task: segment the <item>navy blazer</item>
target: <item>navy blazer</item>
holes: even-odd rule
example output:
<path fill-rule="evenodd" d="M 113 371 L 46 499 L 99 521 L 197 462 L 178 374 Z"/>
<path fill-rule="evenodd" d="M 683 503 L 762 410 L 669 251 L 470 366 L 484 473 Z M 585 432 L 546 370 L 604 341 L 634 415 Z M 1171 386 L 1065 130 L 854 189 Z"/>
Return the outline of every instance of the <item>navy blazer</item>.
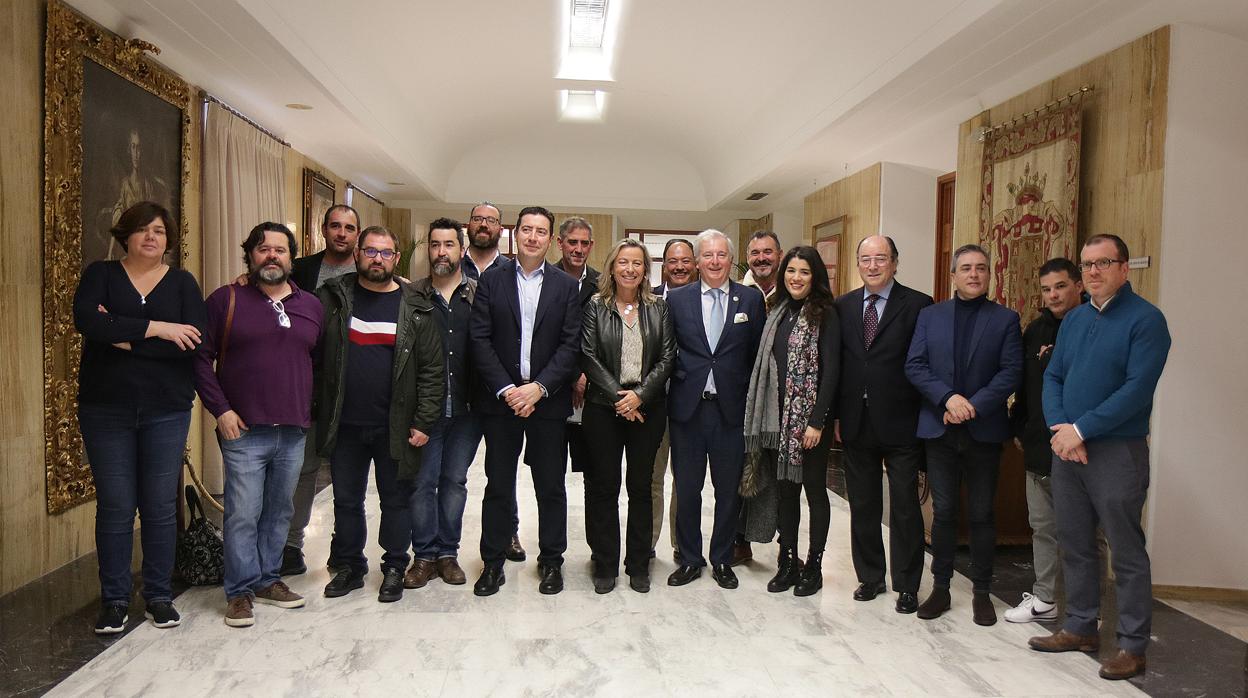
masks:
<path fill-rule="evenodd" d="M 478 281 L 470 319 L 469 329 L 472 346 L 471 357 L 477 372 L 475 408 L 484 414 L 505 415 L 513 412 L 496 393 L 511 384 L 522 385 L 520 370 L 521 323 L 515 261 L 509 260 L 483 273 Z M 535 407 L 533 418 L 566 419 L 572 412 L 570 385 L 579 375 L 581 308 L 576 281 L 550 263 L 544 263 L 544 274 L 534 326 L 530 354 L 531 380 L 542 384 L 548 393 Z"/>
<path fill-rule="evenodd" d="M 704 329 L 701 300 L 702 283 L 697 282 L 672 290 L 667 294 L 667 301 L 674 323 L 678 354 L 669 389 L 669 417 L 677 421 L 687 421 L 691 419 L 702 397 L 709 373 L 713 370 L 718 398 L 717 403 L 725 422 L 731 425 L 743 425 L 746 397 L 750 375 L 759 346 L 766 315 L 762 293 L 756 289 L 729 281 L 726 319 L 716 350 L 712 353 Z"/>
<path fill-rule="evenodd" d="M 977 417 L 965 423 L 973 439 L 986 443 L 1002 443 L 1012 437 L 1007 410 L 1007 399 L 1021 384 L 1023 364 L 1020 319 L 1017 313 L 989 300 L 980 310 L 971 340 L 965 366 L 966 397 L 974 407 Z M 953 391 L 955 360 L 955 300 L 951 299 L 920 310 L 905 366 L 906 376 L 923 397 L 916 434 L 920 439 L 936 438 L 944 434 L 944 401 Z"/>

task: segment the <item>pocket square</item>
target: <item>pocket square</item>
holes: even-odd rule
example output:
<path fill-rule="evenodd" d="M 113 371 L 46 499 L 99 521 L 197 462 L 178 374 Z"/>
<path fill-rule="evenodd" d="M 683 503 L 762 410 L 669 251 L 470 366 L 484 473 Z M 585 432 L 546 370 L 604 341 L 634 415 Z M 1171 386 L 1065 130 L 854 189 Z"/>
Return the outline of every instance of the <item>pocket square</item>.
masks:
<path fill-rule="evenodd" d="M 734 324 L 748 322 L 749 319 L 746 313 L 741 312 L 735 314 L 734 319 Z"/>

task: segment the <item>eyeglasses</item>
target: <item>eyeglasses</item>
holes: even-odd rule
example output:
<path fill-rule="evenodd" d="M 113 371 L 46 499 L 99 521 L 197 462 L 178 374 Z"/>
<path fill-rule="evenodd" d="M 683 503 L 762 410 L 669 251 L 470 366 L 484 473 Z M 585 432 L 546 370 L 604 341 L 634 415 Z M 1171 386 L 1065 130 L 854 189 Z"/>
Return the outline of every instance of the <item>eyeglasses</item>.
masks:
<path fill-rule="evenodd" d="M 285 310 L 283 302 L 279 300 L 270 300 L 271 305 L 277 313 L 278 325 L 283 328 L 291 328 L 291 320 Z"/>
<path fill-rule="evenodd" d="M 1094 267 L 1099 270 L 1104 271 L 1114 264 L 1125 264 L 1127 260 L 1121 260 L 1102 258 L 1091 262 L 1081 262 L 1077 265 L 1081 272 L 1086 272 L 1090 270 Z"/>
<path fill-rule="evenodd" d="M 875 256 L 863 256 L 858 258 L 858 262 L 860 266 L 867 267 L 874 265 L 882 266 L 887 264 L 891 259 L 891 257 L 882 255 Z"/>
<path fill-rule="evenodd" d="M 484 222 L 490 225 L 499 225 L 501 221 L 497 218 L 492 216 L 483 216 L 475 215 L 470 217 L 470 222 L 476 224 Z"/>
<path fill-rule="evenodd" d="M 362 250 L 365 256 L 371 259 L 374 259 L 380 256 L 383 260 L 388 261 L 392 259 L 398 254 L 395 250 L 389 249 L 379 249 L 371 247 L 367 247 Z"/>

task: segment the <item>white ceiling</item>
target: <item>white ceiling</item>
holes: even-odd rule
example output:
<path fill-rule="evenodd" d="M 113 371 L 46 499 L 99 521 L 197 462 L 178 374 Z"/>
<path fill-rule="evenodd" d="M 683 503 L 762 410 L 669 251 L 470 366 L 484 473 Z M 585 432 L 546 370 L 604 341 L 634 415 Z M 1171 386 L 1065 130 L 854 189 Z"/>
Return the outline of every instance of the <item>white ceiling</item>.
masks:
<path fill-rule="evenodd" d="M 863 166 L 883 159 L 946 172 L 955 166 L 957 124 L 985 107 L 1164 24 L 1185 21 L 1248 39 L 1248 3 L 1241 0 L 789 0 L 764 3 L 747 0 L 609 0 L 622 12 L 613 81 L 589 83 L 557 80 L 563 2 L 556 0 L 445 2 L 422 0 L 70 0 L 84 13 L 122 35 L 140 37 L 162 47 L 160 61 L 288 140 L 297 149 L 385 200 L 468 202 L 488 198 L 502 203 L 632 209 L 768 211 Z M 558 89 L 600 88 L 608 94 L 602 123 L 559 122 Z M 742 200 L 752 190 L 772 192 L 762 203 Z M 314 106 L 310 112 L 286 109 L 292 101 Z"/>

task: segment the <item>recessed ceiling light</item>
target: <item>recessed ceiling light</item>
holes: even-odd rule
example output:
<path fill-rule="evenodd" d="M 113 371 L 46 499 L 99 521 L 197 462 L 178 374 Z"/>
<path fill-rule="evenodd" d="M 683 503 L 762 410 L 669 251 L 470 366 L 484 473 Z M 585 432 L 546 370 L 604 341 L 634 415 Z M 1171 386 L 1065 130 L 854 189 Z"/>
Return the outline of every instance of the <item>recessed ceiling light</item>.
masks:
<path fill-rule="evenodd" d="M 560 90 L 560 119 L 567 121 L 598 121 L 602 119 L 606 93 L 601 90 Z"/>
<path fill-rule="evenodd" d="M 314 108 L 309 105 L 301 103 L 289 103 L 284 106 L 293 110 L 311 110 Z"/>

